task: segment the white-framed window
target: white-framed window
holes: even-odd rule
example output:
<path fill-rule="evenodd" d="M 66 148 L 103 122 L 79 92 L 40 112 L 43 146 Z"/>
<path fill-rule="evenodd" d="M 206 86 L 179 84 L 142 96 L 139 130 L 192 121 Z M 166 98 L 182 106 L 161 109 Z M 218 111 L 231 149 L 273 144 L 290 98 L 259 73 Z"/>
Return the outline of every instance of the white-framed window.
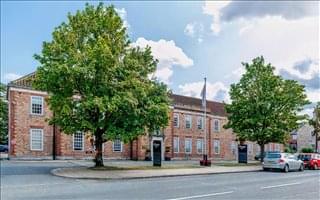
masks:
<path fill-rule="evenodd" d="M 115 139 L 113 142 L 113 152 L 122 152 L 122 143 L 120 139 Z"/>
<path fill-rule="evenodd" d="M 220 120 L 218 119 L 214 119 L 213 122 L 213 131 L 216 132 L 220 132 Z"/>
<path fill-rule="evenodd" d="M 36 115 L 43 115 L 43 97 L 41 96 L 31 96 L 30 111 L 31 114 Z"/>
<path fill-rule="evenodd" d="M 179 153 L 179 137 L 174 137 L 174 153 Z"/>
<path fill-rule="evenodd" d="M 214 154 L 220 154 L 220 141 L 218 140 L 213 140 L 213 146 Z"/>
<path fill-rule="evenodd" d="M 30 149 L 36 151 L 42 151 L 43 149 L 43 129 L 30 129 Z"/>
<path fill-rule="evenodd" d="M 84 150 L 84 133 L 80 131 L 77 131 L 77 132 L 73 134 L 73 150 L 80 151 Z"/>
<path fill-rule="evenodd" d="M 174 113 L 173 122 L 174 127 L 179 127 L 179 114 L 178 113 Z"/>
<path fill-rule="evenodd" d="M 185 118 L 185 126 L 188 130 L 189 129 L 192 127 L 192 119 L 191 115 L 186 115 Z"/>
<path fill-rule="evenodd" d="M 186 138 L 185 141 L 185 153 L 190 154 L 191 154 L 192 150 L 192 139 L 190 138 Z"/>
<path fill-rule="evenodd" d="M 204 118 L 202 117 L 198 117 L 197 121 L 197 125 L 198 129 L 203 129 L 204 123 Z"/>
<path fill-rule="evenodd" d="M 237 149 L 237 142 L 236 141 L 232 141 L 231 144 L 231 148 L 230 146 L 232 154 L 235 155 L 236 155 Z"/>
<path fill-rule="evenodd" d="M 204 145 L 203 139 L 197 139 L 197 146 L 196 144 L 197 148 L 197 152 L 198 154 L 202 154 L 203 153 L 203 149 Z"/>
<path fill-rule="evenodd" d="M 268 146 L 268 151 L 274 151 L 273 148 L 273 147 L 272 143 L 269 143 Z"/>
<path fill-rule="evenodd" d="M 253 145 L 254 144 L 250 143 L 247 145 L 248 149 L 248 154 L 251 155 L 253 154 Z"/>
<path fill-rule="evenodd" d="M 280 152 L 280 144 L 275 144 L 275 151 L 276 151 Z"/>
<path fill-rule="evenodd" d="M 259 144 L 254 145 L 256 146 L 256 152 L 261 152 L 261 148 Z"/>
<path fill-rule="evenodd" d="M 296 135 L 292 135 L 292 139 L 295 140 L 297 140 L 297 135 L 295 134 Z"/>

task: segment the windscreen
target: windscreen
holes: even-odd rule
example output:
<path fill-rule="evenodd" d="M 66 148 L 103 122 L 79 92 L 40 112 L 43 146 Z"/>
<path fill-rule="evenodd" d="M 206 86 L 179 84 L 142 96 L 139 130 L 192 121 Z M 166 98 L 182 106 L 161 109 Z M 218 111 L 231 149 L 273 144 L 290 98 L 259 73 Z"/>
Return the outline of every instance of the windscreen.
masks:
<path fill-rule="evenodd" d="M 281 154 L 277 154 L 273 153 L 271 154 L 267 154 L 267 158 L 281 158 Z"/>

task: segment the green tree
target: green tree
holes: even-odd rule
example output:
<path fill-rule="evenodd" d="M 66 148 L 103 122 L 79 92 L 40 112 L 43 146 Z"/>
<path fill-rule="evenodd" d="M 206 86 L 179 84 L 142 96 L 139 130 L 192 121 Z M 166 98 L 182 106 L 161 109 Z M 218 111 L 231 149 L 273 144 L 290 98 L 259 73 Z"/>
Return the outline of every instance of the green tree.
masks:
<path fill-rule="evenodd" d="M 74 134 L 77 130 L 92 134 L 95 139 L 96 153 L 94 161 L 96 166 L 103 166 L 102 143 L 108 140 L 120 139 L 126 143 L 139 135 L 166 127 L 169 117 L 169 100 L 167 86 L 154 79 L 148 79 L 156 70 L 157 61 L 152 56 L 150 47 L 143 49 L 131 45 L 123 23 L 113 6 L 104 6 L 101 2 L 97 7 L 86 4 L 85 10 L 77 11 L 75 15 L 68 14 L 68 21 L 54 29 L 52 41 L 43 43 L 42 53 L 34 56 L 40 63 L 34 83 L 34 87 L 49 93 L 48 103 L 55 116 L 50 119 L 50 124 L 55 123 L 67 134 Z"/>
<path fill-rule="evenodd" d="M 6 99 L 6 87 L 4 84 L 0 83 L 0 144 L 6 144 L 8 141 L 8 105 Z"/>
<path fill-rule="evenodd" d="M 312 134 L 314 137 L 315 135 L 315 148 L 317 153 L 318 149 L 318 142 L 320 139 L 320 102 L 318 102 L 314 110 L 313 114 L 314 114 L 313 118 L 309 120 L 309 123 L 312 127 L 313 125 L 314 130 Z"/>
<path fill-rule="evenodd" d="M 262 56 L 254 59 L 251 64 L 247 63 L 242 63 L 246 70 L 246 71 L 238 83 L 231 85 L 230 96 L 232 103 L 225 107 L 228 114 L 228 122 L 224 128 L 232 128 L 240 140 L 248 140 L 257 142 L 260 146 L 262 155 L 264 155 L 264 145 L 271 142 L 285 143 L 288 138 L 291 131 L 298 127 L 298 121 L 304 119 L 306 116 L 299 116 L 297 113 L 302 110 L 302 106 L 308 103 L 305 92 L 304 87 L 293 80 L 285 80 L 274 74 L 274 67 L 270 64 L 266 64 Z M 263 156 L 260 161 L 263 162 Z"/>

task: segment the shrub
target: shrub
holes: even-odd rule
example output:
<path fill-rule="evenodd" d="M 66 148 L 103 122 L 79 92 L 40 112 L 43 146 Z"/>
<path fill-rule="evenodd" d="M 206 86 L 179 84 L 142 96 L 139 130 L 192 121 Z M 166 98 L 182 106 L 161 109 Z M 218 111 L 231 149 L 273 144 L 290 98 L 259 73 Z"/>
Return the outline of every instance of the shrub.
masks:
<path fill-rule="evenodd" d="M 306 148 L 302 148 L 301 151 L 303 153 L 313 153 L 314 152 L 313 148 L 308 147 Z"/>
<path fill-rule="evenodd" d="M 295 153 L 296 152 L 292 147 L 288 146 L 286 146 L 284 150 L 285 153 Z"/>

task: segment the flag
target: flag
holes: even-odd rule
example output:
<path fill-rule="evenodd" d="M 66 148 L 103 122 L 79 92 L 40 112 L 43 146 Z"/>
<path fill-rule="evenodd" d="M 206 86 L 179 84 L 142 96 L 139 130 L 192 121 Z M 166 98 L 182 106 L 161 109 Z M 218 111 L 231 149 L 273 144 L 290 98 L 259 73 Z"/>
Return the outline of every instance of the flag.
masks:
<path fill-rule="evenodd" d="M 206 105 L 206 79 L 205 77 L 205 82 L 203 88 L 201 92 L 202 102 L 202 106 L 205 107 Z"/>

